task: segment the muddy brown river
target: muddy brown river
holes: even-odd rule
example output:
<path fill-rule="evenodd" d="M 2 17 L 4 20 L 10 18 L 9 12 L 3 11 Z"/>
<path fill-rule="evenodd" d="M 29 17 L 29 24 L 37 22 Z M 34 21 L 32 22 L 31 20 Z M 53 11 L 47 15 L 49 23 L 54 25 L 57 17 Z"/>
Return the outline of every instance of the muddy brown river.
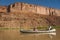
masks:
<path fill-rule="evenodd" d="M 44 34 L 40 33 L 36 34 L 27 34 L 29 33 L 25 34 L 27 33 L 22 33 L 18 30 L 0 30 L 0 40 L 60 40 L 60 29 L 56 29 L 57 31 L 56 30 L 56 35 L 48 34 Z"/>

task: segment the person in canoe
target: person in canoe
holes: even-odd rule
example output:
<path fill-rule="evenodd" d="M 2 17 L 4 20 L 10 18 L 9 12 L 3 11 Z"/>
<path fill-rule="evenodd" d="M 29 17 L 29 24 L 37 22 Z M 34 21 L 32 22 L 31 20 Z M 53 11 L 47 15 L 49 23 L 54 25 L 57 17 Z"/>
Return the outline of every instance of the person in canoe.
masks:
<path fill-rule="evenodd" d="M 52 30 L 52 27 L 50 25 L 48 30 Z"/>

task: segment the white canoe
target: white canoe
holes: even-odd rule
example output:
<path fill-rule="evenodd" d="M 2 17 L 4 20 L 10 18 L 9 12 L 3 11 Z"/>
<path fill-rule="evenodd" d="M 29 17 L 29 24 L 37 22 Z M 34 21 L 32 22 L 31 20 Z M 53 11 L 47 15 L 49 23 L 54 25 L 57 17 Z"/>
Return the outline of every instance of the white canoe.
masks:
<path fill-rule="evenodd" d="M 48 33 L 55 32 L 57 30 L 55 29 L 51 29 L 53 30 L 49 30 L 43 31 L 45 30 L 38 30 L 40 31 L 36 30 L 37 31 L 29 30 L 20 30 L 20 32 L 25 33 Z"/>

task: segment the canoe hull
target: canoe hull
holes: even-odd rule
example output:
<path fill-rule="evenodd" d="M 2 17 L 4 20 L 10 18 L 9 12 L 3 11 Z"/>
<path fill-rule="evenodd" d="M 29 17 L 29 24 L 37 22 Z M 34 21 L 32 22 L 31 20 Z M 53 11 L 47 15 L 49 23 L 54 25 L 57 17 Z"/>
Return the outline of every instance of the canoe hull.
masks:
<path fill-rule="evenodd" d="M 54 30 L 50 30 L 42 31 L 38 31 L 26 30 L 20 30 L 20 32 L 25 33 L 51 33 L 56 31 L 55 28 Z"/>

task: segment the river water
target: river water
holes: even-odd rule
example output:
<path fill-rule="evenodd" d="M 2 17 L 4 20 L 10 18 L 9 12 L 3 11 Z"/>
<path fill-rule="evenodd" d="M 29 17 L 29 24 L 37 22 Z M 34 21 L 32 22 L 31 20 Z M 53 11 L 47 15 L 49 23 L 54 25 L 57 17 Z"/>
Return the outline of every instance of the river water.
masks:
<path fill-rule="evenodd" d="M 18 30 L 0 30 L 0 40 L 60 40 L 60 29 L 56 29 L 56 35 L 48 34 L 43 34 L 45 33 L 41 34 L 43 33 L 35 34 L 30 34 L 22 33 Z"/>

